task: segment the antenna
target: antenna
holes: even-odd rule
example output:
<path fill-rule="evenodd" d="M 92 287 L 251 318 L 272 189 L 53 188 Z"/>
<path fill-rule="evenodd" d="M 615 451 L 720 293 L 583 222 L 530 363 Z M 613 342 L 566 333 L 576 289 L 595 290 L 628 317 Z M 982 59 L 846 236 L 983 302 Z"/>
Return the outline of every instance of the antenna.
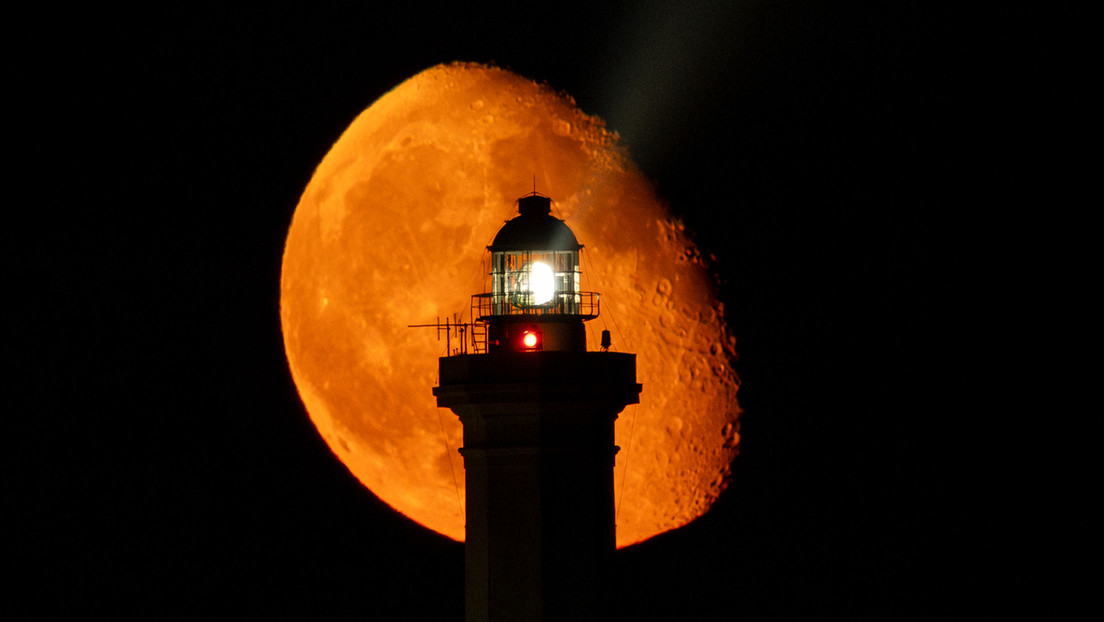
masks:
<path fill-rule="evenodd" d="M 485 329 L 481 331 L 480 326 L 476 323 L 463 322 L 454 314 L 451 322 L 448 317 L 442 324 L 438 315 L 435 324 L 408 325 L 409 328 L 429 327 L 437 329 L 437 340 L 439 341 L 442 333 L 446 336 L 446 356 L 463 355 L 468 353 L 468 343 L 467 338 L 470 334 L 473 347 L 477 353 L 486 351 L 486 344 L 480 342 L 480 338 L 485 342 L 486 336 Z M 454 351 L 451 346 L 451 340 L 454 335 L 458 338 L 459 347 Z"/>

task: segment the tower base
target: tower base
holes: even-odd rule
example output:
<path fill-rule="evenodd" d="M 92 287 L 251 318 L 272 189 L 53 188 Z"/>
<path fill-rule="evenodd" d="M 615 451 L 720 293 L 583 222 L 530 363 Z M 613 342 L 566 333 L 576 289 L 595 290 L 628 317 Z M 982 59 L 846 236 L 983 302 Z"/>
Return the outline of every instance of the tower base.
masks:
<path fill-rule="evenodd" d="M 440 386 L 434 389 L 439 406 L 451 408 L 461 419 L 464 431 L 462 452 L 466 474 L 466 614 L 468 622 L 507 620 L 594 620 L 608 618 L 607 602 L 615 543 L 613 480 L 614 454 L 614 420 L 627 404 L 637 403 L 641 385 L 635 381 L 635 354 L 551 351 L 518 353 L 500 352 L 440 358 Z"/>

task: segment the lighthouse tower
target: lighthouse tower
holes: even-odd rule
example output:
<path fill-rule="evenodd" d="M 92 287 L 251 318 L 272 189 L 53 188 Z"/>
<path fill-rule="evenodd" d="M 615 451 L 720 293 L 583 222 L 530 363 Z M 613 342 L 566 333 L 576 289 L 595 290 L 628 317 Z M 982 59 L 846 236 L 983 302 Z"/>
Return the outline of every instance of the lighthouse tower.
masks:
<path fill-rule="evenodd" d="M 463 425 L 463 457 L 466 476 L 466 621 L 593 620 L 607 618 L 615 535 L 613 486 L 614 420 L 626 405 L 637 403 L 642 386 L 635 381 L 635 354 L 609 352 L 606 338 L 601 352 L 586 352 L 585 322 L 599 315 L 599 294 L 580 291 L 579 242 L 565 223 L 551 215 L 551 199 L 535 193 L 518 200 L 519 215 L 504 225 L 491 244 L 491 291 L 472 296 L 474 351 L 440 358 L 440 386 L 433 388 L 439 405 L 457 413 Z"/>

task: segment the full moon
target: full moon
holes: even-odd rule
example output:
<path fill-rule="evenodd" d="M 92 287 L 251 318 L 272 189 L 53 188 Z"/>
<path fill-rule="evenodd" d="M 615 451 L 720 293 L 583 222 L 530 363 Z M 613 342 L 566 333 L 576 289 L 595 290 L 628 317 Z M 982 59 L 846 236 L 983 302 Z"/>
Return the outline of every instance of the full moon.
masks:
<path fill-rule="evenodd" d="M 726 486 L 739 445 L 738 379 L 731 365 L 735 351 L 709 272 L 692 242 L 600 119 L 580 112 L 570 97 L 505 70 L 473 63 L 435 66 L 406 80 L 358 115 L 318 166 L 296 209 L 286 243 L 281 275 L 281 319 L 289 367 L 308 414 L 333 452 L 364 485 L 394 509 L 426 527 L 457 540 L 464 540 L 464 470 L 461 455 L 462 429 L 457 416 L 436 406 L 437 360 L 459 346 L 456 335 L 447 341 L 432 329 L 407 327 L 455 318 L 470 322 L 470 295 L 485 291 L 487 246 L 505 221 L 516 215 L 516 199 L 535 190 L 553 198 L 553 215 L 565 220 L 583 246 L 582 289 L 601 293 L 601 316 L 587 324 L 588 349 L 597 350 L 600 330 L 611 330 L 614 351 L 636 352 L 641 403 L 623 410 L 616 423 L 617 456 L 614 477 L 618 547 L 626 546 L 688 523 L 704 513 Z"/>

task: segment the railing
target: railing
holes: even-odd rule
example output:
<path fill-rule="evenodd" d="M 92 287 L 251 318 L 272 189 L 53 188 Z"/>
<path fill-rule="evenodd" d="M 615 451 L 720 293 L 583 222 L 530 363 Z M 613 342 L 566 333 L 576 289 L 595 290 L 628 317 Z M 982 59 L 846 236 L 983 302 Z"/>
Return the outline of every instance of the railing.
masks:
<path fill-rule="evenodd" d="M 532 292 L 516 292 L 511 294 L 493 293 L 476 294 L 471 297 L 472 317 L 479 321 L 496 316 L 506 316 L 525 315 L 529 316 L 560 315 L 577 316 L 585 321 L 599 316 L 599 293 L 592 292 L 557 293 L 552 300 L 543 304 L 528 304 L 533 298 Z"/>

